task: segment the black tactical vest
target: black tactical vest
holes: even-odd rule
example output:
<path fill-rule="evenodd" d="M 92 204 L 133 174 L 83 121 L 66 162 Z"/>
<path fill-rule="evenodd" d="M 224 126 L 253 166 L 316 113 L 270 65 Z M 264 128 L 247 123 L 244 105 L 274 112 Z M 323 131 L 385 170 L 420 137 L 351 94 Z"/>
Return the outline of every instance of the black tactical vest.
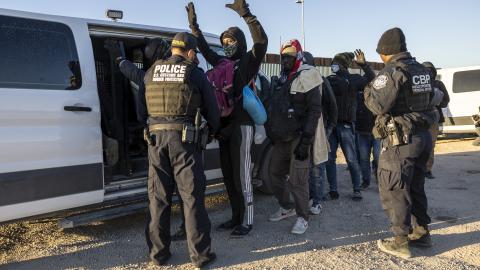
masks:
<path fill-rule="evenodd" d="M 190 81 L 191 72 L 195 66 L 192 62 L 186 60 L 179 62 L 172 59 L 156 61 L 151 67 L 145 80 L 146 93 L 146 101 L 149 117 L 164 117 L 185 116 L 191 118 L 195 117 L 196 109 L 202 105 L 202 99 L 199 90 L 196 85 L 192 84 Z"/>
<path fill-rule="evenodd" d="M 430 71 L 414 59 L 410 59 L 405 61 L 399 61 L 395 63 L 396 72 L 403 72 L 408 79 L 399 90 L 398 96 L 395 104 L 391 110 L 392 115 L 394 116 L 412 112 L 424 112 L 428 110 L 432 91 L 433 91 L 433 79 Z"/>

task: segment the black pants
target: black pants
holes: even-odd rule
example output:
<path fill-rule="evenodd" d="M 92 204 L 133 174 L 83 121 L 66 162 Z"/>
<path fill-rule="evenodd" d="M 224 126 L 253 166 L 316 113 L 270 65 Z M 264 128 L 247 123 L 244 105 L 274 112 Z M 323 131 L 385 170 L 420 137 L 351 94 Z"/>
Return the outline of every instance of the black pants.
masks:
<path fill-rule="evenodd" d="M 171 241 L 170 234 L 170 222 L 172 197 L 176 184 L 184 205 L 184 212 L 188 247 L 191 260 L 198 263 L 208 260 L 211 245 L 210 230 L 211 225 L 205 207 L 205 198 L 206 180 L 202 160 L 201 153 L 194 145 L 181 143 L 181 131 L 160 131 L 154 133 L 156 146 L 149 146 L 149 171 L 148 188 L 150 219 L 148 226 L 148 233 L 147 244 L 151 244 L 150 255 L 151 260 L 160 260 L 168 255 Z"/>
<path fill-rule="evenodd" d="M 428 130 L 417 132 L 412 138 L 411 143 L 406 145 L 388 147 L 388 139 L 382 140 L 382 148 L 379 161 L 378 176 L 380 197 L 382 206 L 390 220 L 393 233 L 397 236 L 407 236 L 413 223 L 414 226 L 425 226 L 429 224 L 431 220 L 427 213 L 428 203 L 424 188 L 425 180 L 424 174 L 426 168 L 426 164 L 429 158 L 432 146 L 432 140 Z"/>
<path fill-rule="evenodd" d="M 253 142 L 254 130 L 253 126 L 247 125 L 238 125 L 233 127 L 229 137 L 221 140 L 219 144 L 220 148 L 221 166 L 224 183 L 226 187 L 232 211 L 232 220 L 235 224 L 252 225 L 253 221 L 253 189 L 251 181 L 251 146 Z"/>

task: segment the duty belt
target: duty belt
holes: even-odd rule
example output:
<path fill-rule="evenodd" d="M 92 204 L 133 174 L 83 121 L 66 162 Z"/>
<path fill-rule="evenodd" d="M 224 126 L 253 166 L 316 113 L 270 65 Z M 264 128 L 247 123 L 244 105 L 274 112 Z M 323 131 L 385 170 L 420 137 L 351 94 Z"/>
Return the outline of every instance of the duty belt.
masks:
<path fill-rule="evenodd" d="M 148 129 L 149 129 L 150 133 L 152 131 L 167 130 L 182 131 L 184 124 L 165 123 L 163 124 L 155 124 L 149 125 Z"/>

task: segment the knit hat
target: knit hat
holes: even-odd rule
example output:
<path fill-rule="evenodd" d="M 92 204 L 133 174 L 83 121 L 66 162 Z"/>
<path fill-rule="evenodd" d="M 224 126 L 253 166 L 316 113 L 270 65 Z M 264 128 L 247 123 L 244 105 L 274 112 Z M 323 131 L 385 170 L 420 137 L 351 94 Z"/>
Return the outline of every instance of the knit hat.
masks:
<path fill-rule="evenodd" d="M 351 66 L 352 61 L 354 58 L 355 57 L 353 53 L 349 52 L 343 52 L 345 53 L 340 53 L 335 55 L 332 61 L 332 63 L 337 63 L 347 69 Z"/>
<path fill-rule="evenodd" d="M 303 62 L 308 65 L 315 66 L 314 56 L 309 52 L 304 51 L 303 54 Z"/>
<path fill-rule="evenodd" d="M 376 48 L 377 53 L 384 55 L 392 55 L 407 51 L 405 36 L 403 32 L 400 28 L 392 28 L 383 33 L 378 43 L 377 50 Z"/>
<path fill-rule="evenodd" d="M 296 48 L 292 46 L 288 46 L 288 47 L 283 48 L 281 52 L 281 55 L 286 55 L 290 56 L 295 57 L 297 56 L 297 52 Z"/>

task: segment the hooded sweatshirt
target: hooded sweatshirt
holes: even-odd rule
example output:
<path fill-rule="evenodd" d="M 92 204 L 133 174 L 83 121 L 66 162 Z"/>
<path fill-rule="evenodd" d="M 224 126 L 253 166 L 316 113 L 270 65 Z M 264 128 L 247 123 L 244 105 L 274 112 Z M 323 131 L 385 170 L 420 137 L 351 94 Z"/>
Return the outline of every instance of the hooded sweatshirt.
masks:
<path fill-rule="evenodd" d="M 226 36 L 236 39 L 238 46 L 237 52 L 229 59 L 238 61 L 237 67 L 234 74 L 233 87 L 234 95 L 238 100 L 231 115 L 221 119 L 222 128 L 233 124 L 246 125 L 255 125 L 250 116 L 243 108 L 243 101 L 242 96 L 244 87 L 255 77 L 259 70 L 261 63 L 265 56 L 268 44 L 268 38 L 263 28 L 255 16 L 249 12 L 243 17 L 247 24 L 250 30 L 254 44 L 251 50 L 247 51 L 247 45 L 245 36 L 242 30 L 237 27 L 230 27 L 221 34 L 220 40 Z M 198 48 L 209 64 L 215 66 L 221 59 L 227 57 L 218 54 L 210 48 L 199 28 L 192 29 L 193 36 L 197 36 Z"/>

